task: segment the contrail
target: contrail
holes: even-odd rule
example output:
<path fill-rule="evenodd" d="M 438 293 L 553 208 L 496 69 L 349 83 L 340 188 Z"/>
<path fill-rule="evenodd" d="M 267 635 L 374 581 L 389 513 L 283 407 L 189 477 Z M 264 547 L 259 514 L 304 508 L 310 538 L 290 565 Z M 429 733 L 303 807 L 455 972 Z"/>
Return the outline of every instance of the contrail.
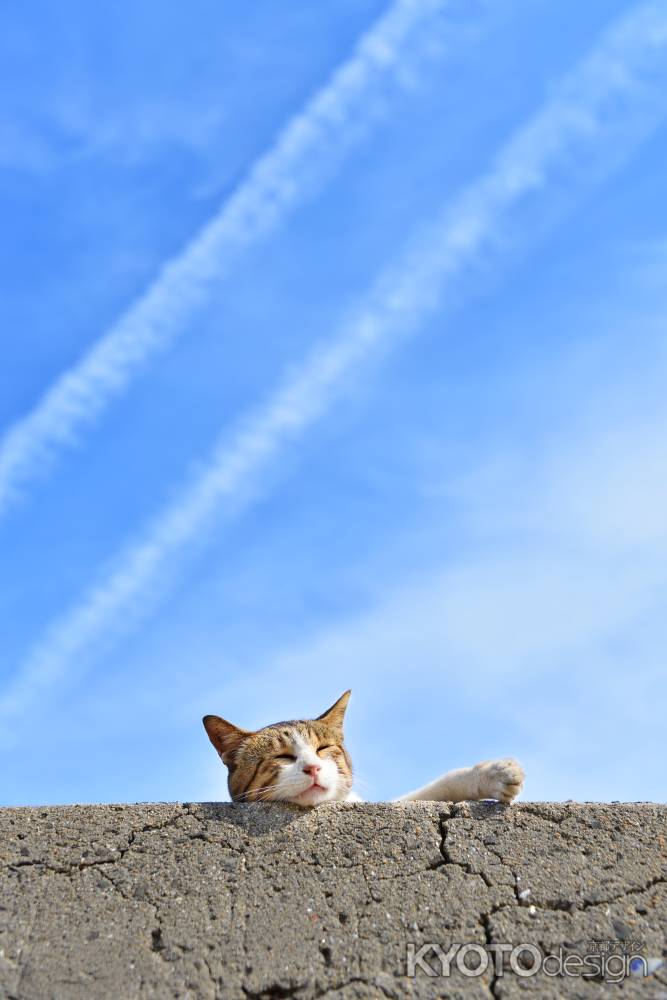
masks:
<path fill-rule="evenodd" d="M 311 195 L 376 114 L 379 89 L 392 74 L 401 73 L 410 46 L 421 38 L 450 0 L 396 0 L 382 17 L 361 37 L 352 55 L 279 134 L 273 147 L 252 166 L 245 180 L 211 220 L 179 255 L 166 264 L 149 288 L 73 367 L 66 371 L 52 384 L 30 413 L 9 427 L 0 441 L 0 517 L 21 493 L 21 488 L 44 472 L 60 452 L 73 446 L 81 429 L 93 422 L 115 396 L 123 390 L 138 369 L 182 334 L 197 307 L 205 300 L 212 286 L 224 277 L 242 252 L 275 229 L 295 206 Z"/>
<path fill-rule="evenodd" d="M 393 267 L 381 274 L 361 308 L 330 343 L 316 347 L 293 374 L 289 375 L 264 404 L 250 412 L 234 434 L 222 434 L 201 474 L 150 523 L 142 541 L 126 550 L 111 573 L 83 597 L 82 601 L 49 629 L 24 662 L 12 687 L 0 701 L 0 716 L 8 718 L 25 710 L 45 688 L 63 678 L 69 667 L 131 613 L 146 595 L 156 591 L 171 559 L 195 539 L 225 501 L 245 502 L 256 482 L 287 445 L 314 424 L 344 390 L 352 374 L 382 348 L 416 328 L 448 292 L 453 292 L 462 274 L 486 252 L 493 249 L 519 209 L 529 207 L 533 198 L 566 190 L 601 175 L 609 162 L 616 164 L 652 132 L 667 111 L 667 6 L 650 1 L 612 25 L 582 64 L 566 78 L 540 111 L 502 147 L 489 172 L 468 188 L 452 205 L 446 205 L 426 231 L 421 231 Z"/>

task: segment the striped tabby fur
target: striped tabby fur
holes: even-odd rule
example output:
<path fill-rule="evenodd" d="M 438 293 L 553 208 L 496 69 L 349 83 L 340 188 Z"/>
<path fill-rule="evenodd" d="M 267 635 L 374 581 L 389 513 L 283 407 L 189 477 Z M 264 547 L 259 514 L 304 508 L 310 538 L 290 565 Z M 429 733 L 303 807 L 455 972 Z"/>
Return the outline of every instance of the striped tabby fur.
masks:
<path fill-rule="evenodd" d="M 228 784 L 231 797 L 236 802 L 282 801 L 308 807 L 331 801 L 360 801 L 352 789 L 352 764 L 344 745 L 343 722 L 350 691 L 346 691 L 330 708 L 315 719 L 279 722 L 255 731 L 242 729 L 215 715 L 205 715 L 203 722 L 210 740 L 228 769 Z M 428 785 L 402 796 L 400 800 L 423 800 L 452 801 L 494 799 L 509 803 L 520 793 L 524 777 L 523 770 L 515 760 L 506 758 L 448 772 Z"/>

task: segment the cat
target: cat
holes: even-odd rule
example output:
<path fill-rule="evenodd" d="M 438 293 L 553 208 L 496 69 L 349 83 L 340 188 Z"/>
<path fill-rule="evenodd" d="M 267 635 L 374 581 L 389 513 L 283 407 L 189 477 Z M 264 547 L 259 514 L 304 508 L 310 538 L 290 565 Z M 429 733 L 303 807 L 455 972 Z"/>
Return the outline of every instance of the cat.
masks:
<path fill-rule="evenodd" d="M 343 721 L 350 694 L 349 689 L 328 709 L 315 719 L 274 723 L 255 731 L 242 729 L 215 715 L 204 715 L 203 723 L 209 738 L 228 770 L 228 788 L 234 802 L 281 801 L 304 807 L 312 807 L 335 801 L 363 801 L 352 789 L 353 781 L 352 762 L 343 742 Z M 452 801 L 494 799 L 508 804 L 520 793 L 525 773 L 515 760 L 508 758 L 481 763 L 449 772 L 427 785 L 393 800 L 397 802 L 417 800 Z"/>

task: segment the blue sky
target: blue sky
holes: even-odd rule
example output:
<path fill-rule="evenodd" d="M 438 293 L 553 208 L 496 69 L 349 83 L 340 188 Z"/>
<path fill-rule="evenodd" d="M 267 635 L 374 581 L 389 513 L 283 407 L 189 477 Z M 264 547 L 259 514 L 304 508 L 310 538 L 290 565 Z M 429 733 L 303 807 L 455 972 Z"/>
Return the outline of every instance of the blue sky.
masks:
<path fill-rule="evenodd" d="M 390 798 L 448 769 L 491 756 L 515 754 L 527 768 L 527 799 L 663 799 L 667 561 L 667 282 L 667 12 L 662 3 L 450 0 L 218 3 L 67 4 L 6 10 L 0 104 L 2 366 L 0 379 L 0 803 L 226 798 L 225 774 L 200 725 L 210 711 L 247 727 L 318 713 L 350 686 L 347 737 L 364 797 Z"/>

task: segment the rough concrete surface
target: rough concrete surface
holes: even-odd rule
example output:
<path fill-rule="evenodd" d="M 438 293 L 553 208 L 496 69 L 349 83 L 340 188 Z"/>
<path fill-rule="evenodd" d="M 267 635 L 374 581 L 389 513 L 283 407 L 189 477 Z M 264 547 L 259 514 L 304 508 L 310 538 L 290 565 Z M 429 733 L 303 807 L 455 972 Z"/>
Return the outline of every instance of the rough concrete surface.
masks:
<path fill-rule="evenodd" d="M 495 804 L 412 803 L 399 805 L 337 804 L 310 811 L 279 805 L 173 804 L 0 809 L 0 997 L 4 1000 L 95 1000 L 99 998 L 324 998 L 541 997 L 636 996 L 667 999 L 667 965 L 647 977 L 631 976 L 618 985 L 576 976 L 521 976 L 508 965 L 498 975 L 493 958 L 482 976 L 466 977 L 453 962 L 450 976 L 430 976 L 418 962 L 415 977 L 409 976 L 408 949 L 435 943 L 446 953 L 452 944 L 531 944 L 547 953 L 611 955 L 611 948 L 639 948 L 654 961 L 667 956 L 667 806 L 526 803 L 505 807 Z M 436 951 L 427 950 L 425 967 L 440 972 Z M 526 953 L 513 959 L 520 972 L 534 960 Z M 467 957 L 472 966 L 480 961 L 479 949 Z"/>

